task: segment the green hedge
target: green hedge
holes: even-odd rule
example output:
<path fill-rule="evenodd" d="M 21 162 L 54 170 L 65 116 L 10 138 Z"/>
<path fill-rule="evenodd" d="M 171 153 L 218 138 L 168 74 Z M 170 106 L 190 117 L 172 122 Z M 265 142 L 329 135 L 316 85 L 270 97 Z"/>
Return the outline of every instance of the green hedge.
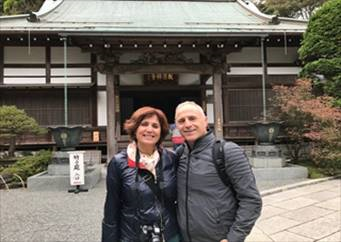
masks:
<path fill-rule="evenodd" d="M 27 156 L 19 158 L 17 162 L 1 171 L 1 175 L 7 178 L 6 182 L 12 183 L 10 182 L 16 182 L 20 181 L 12 174 L 16 174 L 19 175 L 26 183 L 26 181 L 28 177 L 46 170 L 50 160 L 51 160 L 52 152 L 50 151 L 45 150 L 41 150 L 34 155 Z"/>

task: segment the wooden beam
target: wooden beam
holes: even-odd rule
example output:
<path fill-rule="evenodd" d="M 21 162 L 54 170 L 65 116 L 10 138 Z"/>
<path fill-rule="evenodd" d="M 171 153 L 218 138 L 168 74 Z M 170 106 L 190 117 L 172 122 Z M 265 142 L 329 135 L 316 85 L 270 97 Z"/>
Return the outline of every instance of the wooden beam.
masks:
<path fill-rule="evenodd" d="M 4 84 L 4 49 L 3 45 L 0 45 L 0 85 Z"/>
<path fill-rule="evenodd" d="M 213 76 L 213 85 L 214 105 L 214 126 L 215 134 L 218 139 L 222 139 L 223 137 L 223 117 L 222 90 L 222 75 L 218 73 L 214 73 Z"/>
<path fill-rule="evenodd" d="M 230 106 L 229 99 L 229 88 L 225 86 L 226 87 L 222 86 L 222 94 L 223 106 L 223 112 L 224 110 L 223 116 L 224 120 L 223 125 L 227 123 L 229 123 L 230 119 L 229 114 L 229 104 Z M 222 78 L 222 82 L 225 83 L 226 83 L 227 77 L 227 75 L 223 75 Z"/>
<path fill-rule="evenodd" d="M 115 87 L 114 83 L 115 79 L 115 75 L 112 73 L 107 73 L 106 76 L 106 92 L 107 98 L 106 96 L 107 104 L 107 126 L 106 130 L 107 140 L 107 162 L 109 162 L 117 151 L 117 144 L 116 129 L 115 131 L 116 126 L 115 113 L 116 115 L 115 105 L 116 107 L 115 98 Z"/>
<path fill-rule="evenodd" d="M 51 48 L 49 45 L 45 47 L 45 60 L 46 66 L 45 64 L 46 76 L 46 84 L 50 84 L 51 82 Z"/>
<path fill-rule="evenodd" d="M 91 89 L 91 122 L 93 127 L 95 127 L 98 125 L 97 114 L 97 73 L 94 67 L 95 67 L 96 63 L 97 63 L 97 59 L 96 55 L 92 54 L 91 55 L 91 82 L 93 85 Z"/>
<path fill-rule="evenodd" d="M 122 74 L 132 74 L 155 73 L 164 73 L 162 72 L 171 73 L 188 73 L 205 74 L 209 74 L 213 72 L 213 66 L 209 64 L 154 64 L 156 65 L 148 64 L 117 64 L 113 65 L 107 64 L 97 64 L 98 71 L 102 73 L 106 73 L 111 72 L 117 75 Z"/>
<path fill-rule="evenodd" d="M 263 36 L 261 39 L 261 52 L 262 70 L 263 70 L 262 75 L 262 92 L 263 110 L 263 121 L 266 121 L 267 112 L 266 101 L 266 92 L 267 76 L 268 76 L 267 69 L 267 53 L 265 39 Z"/>
<path fill-rule="evenodd" d="M 200 75 L 200 89 L 201 101 L 201 105 L 205 113 L 207 113 L 207 103 L 206 88 L 206 84 L 207 76 L 205 75 Z"/>

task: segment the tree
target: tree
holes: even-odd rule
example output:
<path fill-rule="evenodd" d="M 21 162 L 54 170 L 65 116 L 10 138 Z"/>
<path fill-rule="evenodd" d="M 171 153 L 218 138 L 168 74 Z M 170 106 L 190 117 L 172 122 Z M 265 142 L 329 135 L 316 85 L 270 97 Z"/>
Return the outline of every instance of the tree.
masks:
<path fill-rule="evenodd" d="M 273 89 L 275 94 L 273 98 L 273 106 L 271 113 L 274 117 L 285 122 L 285 132 L 292 143 L 289 150 L 291 158 L 295 160 L 300 159 L 300 150 L 305 140 L 311 141 L 310 157 L 318 167 L 323 167 L 330 168 L 332 172 L 341 168 L 341 109 L 333 106 L 333 97 L 325 96 L 315 96 L 312 92 L 312 84 L 310 80 L 305 80 L 301 79 L 296 81 L 295 86 L 274 86 Z"/>
<path fill-rule="evenodd" d="M 27 115 L 24 110 L 17 109 L 15 106 L 0 106 L 0 138 L 9 139 L 9 147 L 8 152 L 10 157 L 14 156 L 15 147 L 16 143 L 16 139 L 21 135 L 30 133 L 33 134 L 41 134 L 46 132 L 46 129 L 41 128 L 35 120 Z"/>
<path fill-rule="evenodd" d="M 314 80 L 315 90 L 320 90 L 321 92 L 337 98 L 336 103 L 337 105 L 341 106 L 341 0 L 330 0 L 323 5 L 311 18 L 304 36 L 302 44 L 299 50 L 299 55 L 304 65 L 304 66 L 300 74 L 301 76 L 310 78 Z"/>
<path fill-rule="evenodd" d="M 3 11 L 5 15 L 12 15 L 26 13 L 29 11 L 38 11 L 44 0 L 3 0 Z"/>
<path fill-rule="evenodd" d="M 299 0 L 301 1 L 293 0 L 265 0 L 261 1 L 258 1 L 258 8 L 262 11 L 268 14 L 273 14 L 278 15 L 284 17 L 288 17 L 308 19 L 312 15 L 316 8 L 317 8 L 327 1 L 328 0 Z"/>

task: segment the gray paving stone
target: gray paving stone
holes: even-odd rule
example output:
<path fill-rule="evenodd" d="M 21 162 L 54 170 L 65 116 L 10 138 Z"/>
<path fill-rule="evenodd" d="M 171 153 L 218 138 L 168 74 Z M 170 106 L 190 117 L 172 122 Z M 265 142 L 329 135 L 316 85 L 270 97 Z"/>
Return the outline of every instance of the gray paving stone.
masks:
<path fill-rule="evenodd" d="M 257 227 L 256 225 L 252 230 L 251 234 L 246 238 L 245 242 L 273 242 L 269 235 L 268 235 Z"/>
<path fill-rule="evenodd" d="M 257 223 L 257 227 L 269 235 L 274 234 L 287 229 L 295 226 L 301 223 L 299 222 L 294 220 L 279 216 L 275 216 L 264 220 L 262 220 Z"/>
<path fill-rule="evenodd" d="M 325 215 L 333 213 L 333 211 L 331 210 L 321 208 L 314 206 L 309 206 L 305 207 L 298 209 L 285 213 L 281 213 L 281 216 L 291 219 L 301 222 L 306 222 L 325 216 Z"/>
<path fill-rule="evenodd" d="M 274 206 L 285 209 L 294 210 L 310 205 L 314 204 L 318 201 L 310 199 L 308 199 L 303 197 L 300 197 L 296 198 L 284 201 L 275 204 L 277 205 Z"/>
<path fill-rule="evenodd" d="M 337 224 L 333 223 L 333 220 L 329 218 L 321 218 L 313 221 L 296 226 L 287 231 L 292 232 L 300 235 L 306 237 L 311 238 L 317 240 L 328 236 L 338 231 L 340 228 Z"/>
<path fill-rule="evenodd" d="M 337 211 L 341 211 L 341 197 L 337 197 L 339 198 L 336 198 L 329 200 L 316 204 L 316 206 L 317 206 L 329 209 L 333 209 Z"/>
<path fill-rule="evenodd" d="M 338 193 L 330 191 L 326 190 L 328 191 L 321 191 L 312 193 L 305 195 L 304 194 L 304 198 L 312 199 L 317 200 L 321 202 L 326 200 L 329 199 L 338 197 L 339 195 Z"/>
<path fill-rule="evenodd" d="M 280 208 L 275 207 L 270 205 L 267 205 L 263 206 L 260 219 L 259 220 L 259 221 L 262 220 L 272 217 L 276 215 L 284 213 L 288 211 L 288 210 Z"/>
<path fill-rule="evenodd" d="M 298 235 L 290 232 L 284 231 L 282 232 L 280 232 L 273 235 L 271 235 L 271 239 L 275 242 L 313 242 L 314 240 L 309 238 Z"/>
<path fill-rule="evenodd" d="M 341 240 L 341 232 L 339 231 L 335 233 L 322 239 L 317 241 L 318 242 L 340 242 Z"/>

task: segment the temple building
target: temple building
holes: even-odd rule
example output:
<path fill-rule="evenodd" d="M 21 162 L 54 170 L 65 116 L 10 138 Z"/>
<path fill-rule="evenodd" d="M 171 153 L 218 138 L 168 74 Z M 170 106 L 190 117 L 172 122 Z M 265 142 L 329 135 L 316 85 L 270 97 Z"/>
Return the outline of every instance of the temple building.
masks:
<path fill-rule="evenodd" d="M 137 0 L 133 1 L 99 0 L 46 0 L 39 11 L 21 15 L 0 17 L 0 105 L 14 105 L 25 110 L 43 126 L 79 125 L 86 127 L 81 145 L 85 147 L 107 147 L 108 155 L 112 154 L 129 140 L 122 128 L 124 122 L 138 107 L 149 105 L 162 109 L 166 114 L 170 123 L 174 121 L 174 113 L 176 105 L 185 100 L 192 100 L 202 105 L 207 113 L 210 125 L 218 137 L 222 137 L 239 142 L 254 140 L 248 125 L 260 117 L 265 107 L 270 107 L 271 86 L 275 84 L 292 84 L 300 70 L 297 51 L 307 25 L 306 21 L 266 15 L 260 12 L 251 2 L 242 0 L 186 1 Z M 18 145 L 52 145 L 52 137 L 48 134 L 38 139 L 27 136 Z"/>

